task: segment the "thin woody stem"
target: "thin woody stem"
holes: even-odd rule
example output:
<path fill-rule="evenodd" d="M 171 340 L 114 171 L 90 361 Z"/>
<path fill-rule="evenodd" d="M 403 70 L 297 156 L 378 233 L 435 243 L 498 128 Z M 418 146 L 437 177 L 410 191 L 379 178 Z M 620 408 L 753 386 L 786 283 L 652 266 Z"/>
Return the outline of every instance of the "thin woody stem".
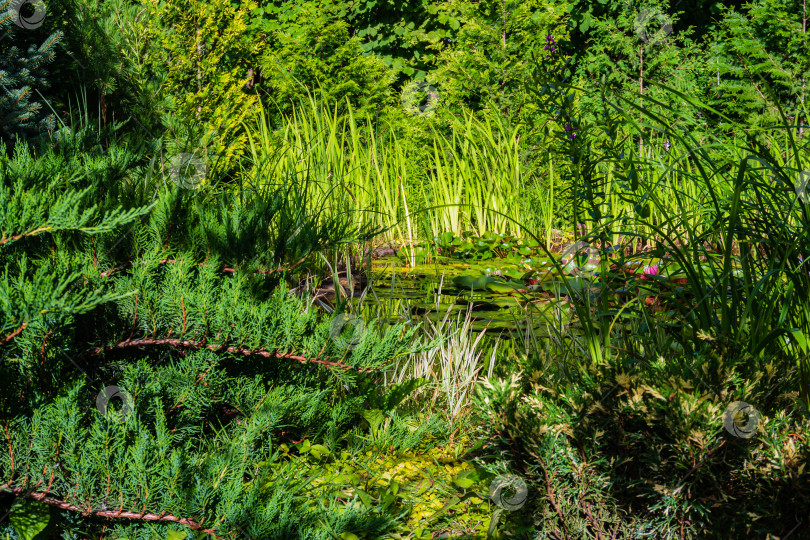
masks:
<path fill-rule="evenodd" d="M 310 363 L 320 364 L 333 368 L 340 368 L 369 373 L 375 371 L 374 369 L 359 369 L 342 362 L 334 362 L 317 358 L 310 358 L 299 355 L 285 353 L 273 352 L 262 349 L 255 350 L 247 348 L 243 348 L 221 344 L 205 344 L 198 341 L 175 338 L 149 339 L 131 340 L 123 341 L 107 347 L 98 347 L 89 351 L 89 355 L 94 356 L 105 352 L 133 347 L 160 346 L 170 346 L 197 349 L 206 349 L 216 352 L 227 352 L 249 356 L 256 356 L 282 358 L 295 360 L 303 364 Z"/>
<path fill-rule="evenodd" d="M 16 496 L 28 498 L 62 509 L 80 513 L 83 515 L 91 514 L 98 517 L 115 518 L 135 519 L 147 521 L 166 521 L 175 522 L 209 534 L 218 540 L 224 539 L 211 529 L 205 529 L 197 522 L 187 518 L 183 518 L 168 514 L 170 515 L 147 513 L 127 512 L 107 510 L 86 510 L 64 501 L 48 497 L 48 492 L 29 492 L 21 488 L 16 488 L 6 484 L 0 484 L 0 490 L 7 491 Z"/>

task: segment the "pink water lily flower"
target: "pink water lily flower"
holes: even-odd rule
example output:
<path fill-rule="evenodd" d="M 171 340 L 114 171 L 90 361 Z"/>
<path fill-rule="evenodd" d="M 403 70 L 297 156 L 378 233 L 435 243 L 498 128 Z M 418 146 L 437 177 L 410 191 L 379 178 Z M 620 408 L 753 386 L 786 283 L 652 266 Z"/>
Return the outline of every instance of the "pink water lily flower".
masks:
<path fill-rule="evenodd" d="M 648 279 L 647 276 L 658 275 L 659 273 L 659 265 L 655 265 L 645 266 L 642 271 L 641 279 Z"/>

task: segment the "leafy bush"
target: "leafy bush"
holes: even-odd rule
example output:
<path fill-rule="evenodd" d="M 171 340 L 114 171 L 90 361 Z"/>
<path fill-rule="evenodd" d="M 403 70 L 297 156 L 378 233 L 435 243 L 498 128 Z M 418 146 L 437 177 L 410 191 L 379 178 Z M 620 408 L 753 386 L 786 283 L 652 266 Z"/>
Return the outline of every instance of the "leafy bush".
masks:
<path fill-rule="evenodd" d="M 650 363 L 606 365 L 583 371 L 573 380 L 551 376 L 539 364 L 526 366 L 526 372 L 509 380 L 491 381 L 480 389 L 477 404 L 500 442 L 491 452 L 530 483 L 528 507 L 521 510 L 525 517 L 509 516 L 518 523 L 539 522 L 537 533 L 575 539 L 601 533 L 629 539 L 643 532 L 659 538 L 704 538 L 720 534 L 727 538 L 742 538 L 773 531 L 786 535 L 808 510 L 806 487 L 798 480 L 807 464 L 806 424 L 796 406 L 794 391 L 784 385 L 784 373 L 772 364 L 747 382 L 735 372 L 736 366 L 720 359 L 712 365 L 727 386 L 718 394 L 704 382 L 706 370 L 690 363 L 689 357 L 671 358 Z M 757 435 L 748 439 L 735 437 L 724 428 L 724 412 L 735 400 L 756 403 L 762 419 L 754 423 Z"/>
<path fill-rule="evenodd" d="M 721 108 L 731 119 L 757 126 L 773 125 L 780 122 L 778 107 L 783 106 L 798 136 L 802 136 L 810 122 L 808 111 L 806 82 L 810 74 L 810 60 L 806 54 L 807 42 L 806 14 L 798 2 L 781 1 L 753 2 L 740 11 L 730 6 L 725 8 L 716 31 L 712 35 L 713 39 L 708 67 L 716 76 L 715 92 L 713 104 Z M 731 124 L 721 121 L 719 128 L 730 129 Z"/>
<path fill-rule="evenodd" d="M 393 73 L 399 86 L 404 77 L 413 77 L 421 81 L 432 66 L 438 46 L 441 42 L 448 40 L 453 30 L 458 30 L 460 23 L 455 13 L 444 5 L 426 1 L 403 3 L 376 0 L 348 3 L 338 0 L 308 0 L 292 4 L 278 0 L 264 4 L 255 13 L 266 16 L 256 27 L 273 34 L 281 32 L 288 36 L 293 42 L 306 43 L 306 36 L 311 34 L 311 28 L 323 23 L 322 18 L 330 24 L 336 21 L 347 22 L 350 35 L 360 38 L 362 50 L 369 57 L 380 59 Z"/>

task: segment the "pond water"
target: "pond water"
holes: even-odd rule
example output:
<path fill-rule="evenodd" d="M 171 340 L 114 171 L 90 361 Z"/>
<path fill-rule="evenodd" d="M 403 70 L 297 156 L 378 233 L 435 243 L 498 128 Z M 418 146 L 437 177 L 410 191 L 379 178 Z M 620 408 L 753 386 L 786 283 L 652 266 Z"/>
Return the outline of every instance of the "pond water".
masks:
<path fill-rule="evenodd" d="M 539 257 L 536 253 L 526 257 L 491 258 L 485 261 L 435 257 L 431 263 L 411 267 L 398 257 L 388 257 L 373 261 L 362 290 L 355 289 L 351 310 L 366 321 L 384 321 L 389 324 L 408 321 L 438 324 L 445 320 L 463 320 L 467 312 L 471 311 L 471 331 L 478 332 L 486 330 L 488 337 L 522 341 L 529 336 L 542 340 L 562 331 L 571 338 L 580 333 L 565 283 L 569 285 L 579 301 L 590 300 L 595 307 L 601 284 L 598 275 L 601 264 L 586 252 L 581 259 L 567 259 L 565 254 L 560 255 L 563 272 L 557 270 L 549 257 Z M 652 265 L 652 261 L 633 261 L 634 272 L 649 271 L 643 265 Z M 611 289 L 610 294 L 627 291 L 620 282 L 618 290 Z M 334 303 L 334 294 L 326 294 L 322 298 Z M 627 311 L 621 318 L 631 316 Z"/>
<path fill-rule="evenodd" d="M 472 330 L 478 332 L 486 329 L 488 334 L 508 339 L 515 330 L 525 331 L 528 324 L 538 331 L 547 325 L 549 316 L 566 323 L 570 319 L 566 296 L 555 294 L 552 288 L 554 281 L 552 271 L 535 272 L 525 264 L 508 259 L 477 262 L 442 260 L 412 268 L 404 265 L 399 259 L 393 257 L 374 261 L 369 281 L 370 287 L 363 304 L 367 315 L 393 322 L 409 317 L 413 319 L 427 319 L 437 323 L 447 317 L 451 319 L 463 318 L 468 310 L 472 309 Z M 531 261 L 541 268 L 552 265 L 547 261 Z"/>

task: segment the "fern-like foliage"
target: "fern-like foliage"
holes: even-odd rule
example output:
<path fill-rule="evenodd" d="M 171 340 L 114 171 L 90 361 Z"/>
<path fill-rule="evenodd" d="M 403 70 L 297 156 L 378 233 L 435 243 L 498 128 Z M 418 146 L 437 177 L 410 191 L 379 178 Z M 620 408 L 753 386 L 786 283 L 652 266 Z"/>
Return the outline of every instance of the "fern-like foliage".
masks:
<path fill-rule="evenodd" d="M 807 82 L 810 77 L 810 58 L 807 53 L 808 37 L 806 21 L 802 17 L 802 3 L 789 0 L 780 0 L 754 3 L 740 11 L 730 8 L 725 11 L 709 53 L 709 71 L 715 78 L 710 80 L 715 90 L 715 103 L 733 118 L 754 125 L 771 126 L 781 123 L 777 104 L 781 104 L 800 135 L 810 123 L 807 106 Z M 721 123 L 722 128 L 730 127 Z"/>

